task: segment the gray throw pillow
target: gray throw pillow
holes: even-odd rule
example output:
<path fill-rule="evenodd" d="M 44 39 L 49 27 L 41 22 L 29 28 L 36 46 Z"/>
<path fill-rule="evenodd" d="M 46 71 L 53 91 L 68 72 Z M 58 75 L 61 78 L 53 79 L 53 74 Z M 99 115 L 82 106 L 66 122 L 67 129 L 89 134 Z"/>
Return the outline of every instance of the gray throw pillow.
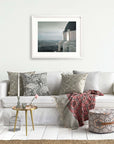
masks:
<path fill-rule="evenodd" d="M 73 73 L 74 74 L 81 74 L 88 73 L 88 74 L 85 85 L 84 91 L 91 90 L 99 90 L 99 72 L 88 72 L 78 71 L 74 70 Z"/>
<path fill-rule="evenodd" d="M 24 90 L 24 96 L 33 96 L 37 94 L 41 96 L 45 96 L 50 94 L 49 93 L 47 81 L 47 73 L 41 73 L 39 74 L 21 74 L 23 80 Z"/>
<path fill-rule="evenodd" d="M 10 83 L 9 88 L 8 95 L 13 96 L 17 96 L 18 94 L 18 72 L 7 72 L 8 74 L 9 79 Z M 20 76 L 20 94 L 22 97 L 23 93 L 23 81 L 21 75 Z M 36 72 L 26 72 L 24 73 L 28 73 L 31 74 Z M 20 74 L 21 74 L 21 73 L 20 72 Z"/>
<path fill-rule="evenodd" d="M 60 91 L 60 94 L 66 94 L 75 92 L 79 93 L 83 93 L 84 88 L 86 79 L 88 74 L 75 74 L 77 75 L 73 74 L 60 74 L 62 75 L 62 79 Z"/>

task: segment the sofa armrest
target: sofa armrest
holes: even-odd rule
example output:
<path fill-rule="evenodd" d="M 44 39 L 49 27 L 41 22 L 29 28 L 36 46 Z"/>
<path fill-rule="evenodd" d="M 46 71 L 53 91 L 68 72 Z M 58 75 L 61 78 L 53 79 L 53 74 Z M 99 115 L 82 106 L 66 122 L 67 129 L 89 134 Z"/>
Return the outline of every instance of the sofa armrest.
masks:
<path fill-rule="evenodd" d="M 0 84 L 0 99 L 8 95 L 8 91 L 9 81 L 7 80 L 3 81 L 1 81 Z"/>

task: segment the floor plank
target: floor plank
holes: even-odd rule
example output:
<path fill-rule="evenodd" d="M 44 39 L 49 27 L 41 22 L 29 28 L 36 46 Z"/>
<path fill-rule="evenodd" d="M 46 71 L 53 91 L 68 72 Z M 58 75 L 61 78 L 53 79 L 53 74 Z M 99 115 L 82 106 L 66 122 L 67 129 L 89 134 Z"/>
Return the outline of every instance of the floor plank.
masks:
<path fill-rule="evenodd" d="M 77 129 L 78 130 L 73 130 L 72 133 L 72 139 L 75 140 L 86 140 L 87 139 L 86 126 L 84 126 Z"/>
<path fill-rule="evenodd" d="M 102 139 L 106 140 L 107 139 L 114 139 L 114 133 L 109 133 L 107 134 L 102 134 Z"/>
<path fill-rule="evenodd" d="M 57 139 L 58 131 L 59 127 L 55 126 L 47 126 L 46 128 L 43 136 L 42 139 L 55 139 L 56 140 Z"/>
<path fill-rule="evenodd" d="M 0 134 L 5 130 L 3 129 L 8 128 L 2 125 L 0 127 Z"/>
<path fill-rule="evenodd" d="M 33 131 L 32 129 L 31 132 L 28 138 L 30 140 L 31 139 L 35 140 L 39 140 L 42 139 L 44 133 L 46 128 L 46 126 L 35 126 L 35 130 Z"/>
<path fill-rule="evenodd" d="M 19 131 L 13 132 L 16 134 L 11 138 L 14 140 L 27 140 L 29 138 L 32 128 L 31 126 L 28 126 L 27 135 L 26 137 L 26 133 L 25 126 L 21 126 L 21 130 Z"/>
<path fill-rule="evenodd" d="M 68 128 L 59 127 L 58 135 L 57 139 L 59 140 L 62 139 L 62 140 L 66 139 L 71 140 L 72 138 L 72 130 Z"/>
<path fill-rule="evenodd" d="M 105 137 L 109 135 L 110 134 L 101 134 L 93 133 L 88 130 L 88 128 L 86 129 L 87 135 L 87 139 L 90 140 L 101 140 L 105 139 Z M 112 132 L 110 136 L 111 138 L 112 134 Z M 107 139 L 111 139 L 107 137 L 106 139 Z M 114 140 L 114 136 L 113 134 L 113 138 Z"/>
<path fill-rule="evenodd" d="M 66 140 L 64 139 L 69 140 L 97 140 L 110 139 L 114 139 L 114 133 L 104 134 L 100 134 L 92 133 L 88 131 L 88 125 L 84 125 L 86 126 L 80 127 L 80 128 L 76 130 L 72 130 L 70 129 L 57 126 L 35 126 L 35 128 L 34 132 L 31 126 L 28 126 L 28 136 L 26 136 L 25 126 L 22 126 L 20 131 L 13 132 L 9 131 L 8 132 L 8 127 L 2 126 L 0 126 L 0 140 L 18 140 L 26 140 L 31 139 L 35 140 L 42 139 L 47 139 L 52 140 L 50 139 L 57 140 L 55 139 Z"/>
<path fill-rule="evenodd" d="M 8 127 L 5 127 L 1 133 L 0 136 L 0 140 L 11 140 L 12 138 L 15 134 L 14 132 L 8 130 Z"/>

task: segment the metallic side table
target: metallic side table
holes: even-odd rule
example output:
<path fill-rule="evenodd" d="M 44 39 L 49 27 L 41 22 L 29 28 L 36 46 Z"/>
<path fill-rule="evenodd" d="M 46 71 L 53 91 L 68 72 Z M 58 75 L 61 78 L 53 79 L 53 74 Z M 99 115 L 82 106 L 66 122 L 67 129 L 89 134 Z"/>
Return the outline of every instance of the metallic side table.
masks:
<path fill-rule="evenodd" d="M 33 130 L 34 130 L 34 126 L 33 117 L 32 111 L 38 108 L 36 107 L 38 106 L 28 105 L 27 104 L 26 108 L 16 108 L 16 106 L 12 107 L 13 110 L 16 110 L 16 115 L 14 128 L 14 132 L 15 132 L 17 120 L 19 110 L 20 111 L 25 111 L 25 116 L 26 130 L 26 137 L 27 135 L 27 111 L 30 111 L 32 123 Z"/>

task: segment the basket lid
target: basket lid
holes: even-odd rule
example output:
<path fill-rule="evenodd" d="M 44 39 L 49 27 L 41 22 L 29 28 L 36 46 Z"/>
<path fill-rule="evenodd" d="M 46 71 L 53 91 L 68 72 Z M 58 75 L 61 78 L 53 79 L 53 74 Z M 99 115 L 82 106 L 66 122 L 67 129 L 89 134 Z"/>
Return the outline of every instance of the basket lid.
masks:
<path fill-rule="evenodd" d="M 107 114 L 114 113 L 114 109 L 109 109 L 103 108 L 99 109 L 101 108 L 97 109 L 99 108 L 95 109 L 93 109 L 88 112 L 90 113 L 101 114 L 105 114 L 106 115 Z"/>

